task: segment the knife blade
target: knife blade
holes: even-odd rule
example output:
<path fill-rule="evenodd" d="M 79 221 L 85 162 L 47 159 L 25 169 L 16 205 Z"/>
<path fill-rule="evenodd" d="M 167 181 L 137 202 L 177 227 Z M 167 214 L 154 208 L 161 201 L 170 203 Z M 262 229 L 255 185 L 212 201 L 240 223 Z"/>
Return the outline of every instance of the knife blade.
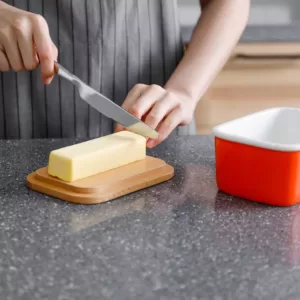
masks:
<path fill-rule="evenodd" d="M 57 62 L 55 62 L 55 73 L 67 80 L 77 87 L 81 98 L 92 107 L 102 114 L 118 123 L 128 129 L 128 130 L 143 136 L 146 138 L 157 139 L 159 136 L 158 132 L 143 122 L 109 99 L 86 84 L 73 74 Z"/>

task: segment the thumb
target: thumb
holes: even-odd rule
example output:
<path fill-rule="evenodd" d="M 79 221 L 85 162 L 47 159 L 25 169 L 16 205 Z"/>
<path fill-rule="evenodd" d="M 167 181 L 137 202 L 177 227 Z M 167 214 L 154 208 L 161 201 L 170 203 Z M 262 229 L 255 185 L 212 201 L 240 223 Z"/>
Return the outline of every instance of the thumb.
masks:
<path fill-rule="evenodd" d="M 117 124 L 115 128 L 115 132 L 114 130 L 115 133 L 125 130 L 125 127 L 121 126 L 123 125 Z"/>
<path fill-rule="evenodd" d="M 58 50 L 54 43 L 52 43 L 52 49 L 54 60 L 56 60 L 57 62 L 58 56 Z"/>

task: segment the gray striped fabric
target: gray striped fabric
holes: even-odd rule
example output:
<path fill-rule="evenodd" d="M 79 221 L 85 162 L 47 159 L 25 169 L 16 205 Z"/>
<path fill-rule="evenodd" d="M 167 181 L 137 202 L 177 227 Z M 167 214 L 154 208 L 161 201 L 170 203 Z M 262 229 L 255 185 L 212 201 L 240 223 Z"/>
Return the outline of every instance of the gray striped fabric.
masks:
<path fill-rule="evenodd" d="M 149 84 L 154 83 L 163 85 L 175 68 L 183 53 L 183 47 L 181 39 L 176 0 L 5 0 L 8 4 L 43 15 L 48 22 L 52 38 L 59 50 L 59 59 L 60 63 L 94 88 L 121 105 L 128 91 L 138 82 Z M 0 138 L 22 138 L 95 137 L 111 133 L 114 125 L 111 121 L 97 112 L 82 101 L 73 86 L 67 82 L 56 77 L 51 85 L 45 87 L 41 82 L 39 70 L 19 73 L 10 72 L 0 73 Z"/>

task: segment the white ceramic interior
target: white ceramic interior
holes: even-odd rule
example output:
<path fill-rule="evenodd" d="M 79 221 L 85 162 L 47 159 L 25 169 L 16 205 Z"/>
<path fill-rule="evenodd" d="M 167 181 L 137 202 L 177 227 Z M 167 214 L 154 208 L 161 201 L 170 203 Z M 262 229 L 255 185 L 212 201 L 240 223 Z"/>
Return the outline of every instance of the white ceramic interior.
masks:
<path fill-rule="evenodd" d="M 274 108 L 265 110 L 216 126 L 213 130 L 214 136 L 231 141 L 274 150 L 285 151 L 300 151 L 300 109 L 286 107 L 282 108 Z"/>

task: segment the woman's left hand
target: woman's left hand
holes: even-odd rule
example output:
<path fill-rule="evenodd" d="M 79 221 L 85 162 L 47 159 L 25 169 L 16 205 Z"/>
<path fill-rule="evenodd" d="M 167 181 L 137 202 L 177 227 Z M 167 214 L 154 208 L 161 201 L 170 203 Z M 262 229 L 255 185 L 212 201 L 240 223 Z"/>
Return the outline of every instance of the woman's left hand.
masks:
<path fill-rule="evenodd" d="M 149 139 L 147 142 L 147 146 L 151 148 L 156 146 L 166 139 L 177 126 L 189 124 L 192 120 L 196 104 L 196 102 L 183 92 L 169 89 L 165 89 L 157 85 L 151 85 L 137 84 L 129 93 L 122 106 L 126 110 L 143 121 L 152 128 L 157 130 L 159 134 L 159 138 L 156 140 Z M 116 128 L 116 132 L 124 130 L 124 127 L 118 125 Z"/>

